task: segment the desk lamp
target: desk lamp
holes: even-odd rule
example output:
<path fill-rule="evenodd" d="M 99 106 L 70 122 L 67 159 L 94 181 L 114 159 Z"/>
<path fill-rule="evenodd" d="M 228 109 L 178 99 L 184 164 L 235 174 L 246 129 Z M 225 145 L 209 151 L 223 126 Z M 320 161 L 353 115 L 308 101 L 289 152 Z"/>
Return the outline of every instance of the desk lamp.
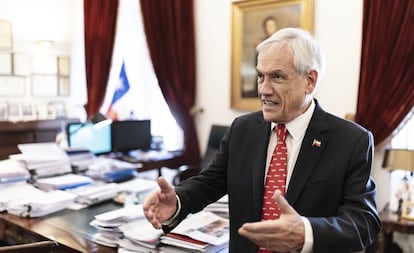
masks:
<path fill-rule="evenodd" d="M 105 117 L 102 113 L 98 112 L 90 117 L 85 124 L 90 123 L 91 123 L 96 127 L 102 127 L 108 125 L 112 123 L 112 120 Z"/>
<path fill-rule="evenodd" d="M 383 167 L 391 171 L 396 170 L 403 170 L 410 174 L 409 175 L 410 179 L 412 178 L 414 171 L 414 150 L 404 149 L 389 149 L 385 151 L 383 163 Z M 397 214 L 401 215 L 403 200 L 404 202 L 403 198 L 399 198 L 398 203 Z M 404 183 L 408 186 L 410 180 L 409 179 L 406 174 L 402 179 Z M 412 191 L 409 187 L 406 191 Z"/>
<path fill-rule="evenodd" d="M 112 123 L 112 120 L 105 117 L 102 113 L 98 112 L 90 117 L 86 122 L 82 123 L 80 127 L 74 131 L 68 134 L 70 134 L 71 135 L 76 133 L 84 127 L 89 124 L 93 124 L 93 127 L 96 128 L 100 128 L 108 125 Z"/>

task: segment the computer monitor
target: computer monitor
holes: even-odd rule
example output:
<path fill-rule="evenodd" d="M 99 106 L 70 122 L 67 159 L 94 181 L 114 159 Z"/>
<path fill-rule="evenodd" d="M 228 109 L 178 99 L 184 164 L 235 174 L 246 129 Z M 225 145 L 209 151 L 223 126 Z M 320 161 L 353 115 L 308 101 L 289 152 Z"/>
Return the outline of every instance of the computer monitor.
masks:
<path fill-rule="evenodd" d="M 111 128 L 112 136 L 112 152 L 119 152 L 127 155 L 129 151 L 138 150 L 149 150 L 151 145 L 151 120 L 128 120 L 126 121 L 116 121 L 112 122 L 112 130 Z"/>
<path fill-rule="evenodd" d="M 111 128 L 110 124 L 98 126 L 91 123 L 69 123 L 66 127 L 67 138 L 69 147 L 78 148 L 84 148 L 89 149 L 92 153 L 97 155 L 111 152 L 112 147 L 111 140 Z"/>

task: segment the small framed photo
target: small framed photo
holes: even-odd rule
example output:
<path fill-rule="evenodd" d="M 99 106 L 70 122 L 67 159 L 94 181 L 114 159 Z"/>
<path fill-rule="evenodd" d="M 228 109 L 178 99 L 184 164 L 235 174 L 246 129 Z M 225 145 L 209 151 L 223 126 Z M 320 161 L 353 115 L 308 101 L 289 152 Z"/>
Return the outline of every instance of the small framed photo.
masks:
<path fill-rule="evenodd" d="M 12 47 L 12 26 L 10 21 L 4 20 L 0 20 L 0 48 L 11 49 Z"/>
<path fill-rule="evenodd" d="M 28 76 L 32 74 L 32 61 L 31 56 L 27 55 L 29 54 L 16 53 L 14 54 L 13 55 L 13 74 L 15 75 Z"/>
<path fill-rule="evenodd" d="M 10 53 L 0 53 L 0 74 L 4 74 L 8 75 L 12 74 L 12 57 Z"/>
<path fill-rule="evenodd" d="M 7 121 L 8 119 L 8 103 L 4 102 L 0 102 L 0 121 Z"/>
<path fill-rule="evenodd" d="M 22 120 L 28 121 L 31 120 L 36 120 L 37 117 L 36 112 L 36 107 L 34 105 L 30 104 L 22 104 L 21 106 L 22 116 Z"/>
<path fill-rule="evenodd" d="M 66 96 L 70 95 L 70 82 L 69 77 L 66 77 L 60 76 L 58 81 L 59 83 L 58 91 L 60 96 Z"/>
<path fill-rule="evenodd" d="M 22 118 L 21 105 L 17 103 L 13 103 L 8 105 L 8 120 L 11 121 L 20 121 Z"/>
<path fill-rule="evenodd" d="M 410 201 L 405 201 L 402 206 L 402 209 L 401 218 L 410 220 L 414 220 L 414 202 Z"/>
<path fill-rule="evenodd" d="M 66 107 L 64 102 L 62 101 L 52 101 L 48 103 L 49 108 L 53 108 L 51 109 L 52 111 L 53 109 L 55 118 L 66 118 Z"/>
<path fill-rule="evenodd" d="M 68 57 L 58 57 L 58 74 L 61 76 L 69 76 L 70 74 L 70 61 Z"/>
<path fill-rule="evenodd" d="M 14 97 L 21 96 L 25 96 L 26 78 L 23 76 L 1 75 L 0 75 L 0 96 L 4 97 L 9 96 Z"/>

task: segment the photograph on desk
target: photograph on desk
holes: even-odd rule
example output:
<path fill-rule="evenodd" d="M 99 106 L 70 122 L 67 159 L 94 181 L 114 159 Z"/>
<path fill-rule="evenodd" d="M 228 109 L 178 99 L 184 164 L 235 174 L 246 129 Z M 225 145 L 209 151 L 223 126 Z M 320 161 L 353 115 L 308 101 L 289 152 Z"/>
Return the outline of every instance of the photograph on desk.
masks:
<path fill-rule="evenodd" d="M 399 170 L 395 170 L 390 173 L 390 194 L 389 209 L 393 212 L 398 213 L 396 214 L 401 214 L 403 210 L 403 207 L 407 201 L 411 201 L 414 196 L 414 184 L 413 186 L 414 181 L 412 177 L 408 175 L 405 171 Z"/>
<path fill-rule="evenodd" d="M 405 201 L 402 207 L 402 211 L 401 218 L 409 220 L 414 220 L 414 202 L 410 201 Z"/>

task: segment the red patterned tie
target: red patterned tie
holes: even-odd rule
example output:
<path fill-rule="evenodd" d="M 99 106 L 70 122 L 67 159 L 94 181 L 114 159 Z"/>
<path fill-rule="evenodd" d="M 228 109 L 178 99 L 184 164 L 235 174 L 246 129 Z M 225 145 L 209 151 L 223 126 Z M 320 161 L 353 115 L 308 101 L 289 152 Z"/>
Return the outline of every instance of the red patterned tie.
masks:
<path fill-rule="evenodd" d="M 276 190 L 280 190 L 284 196 L 285 192 L 286 185 L 287 163 L 287 150 L 285 141 L 286 135 L 286 127 L 282 124 L 277 124 L 277 144 L 273 152 L 271 160 L 269 166 L 265 183 L 264 190 L 263 203 L 262 216 L 262 220 L 278 219 L 280 216 L 280 210 L 273 199 L 273 195 Z M 263 248 L 259 248 L 258 253 L 271 253 L 271 250 L 267 250 Z"/>

